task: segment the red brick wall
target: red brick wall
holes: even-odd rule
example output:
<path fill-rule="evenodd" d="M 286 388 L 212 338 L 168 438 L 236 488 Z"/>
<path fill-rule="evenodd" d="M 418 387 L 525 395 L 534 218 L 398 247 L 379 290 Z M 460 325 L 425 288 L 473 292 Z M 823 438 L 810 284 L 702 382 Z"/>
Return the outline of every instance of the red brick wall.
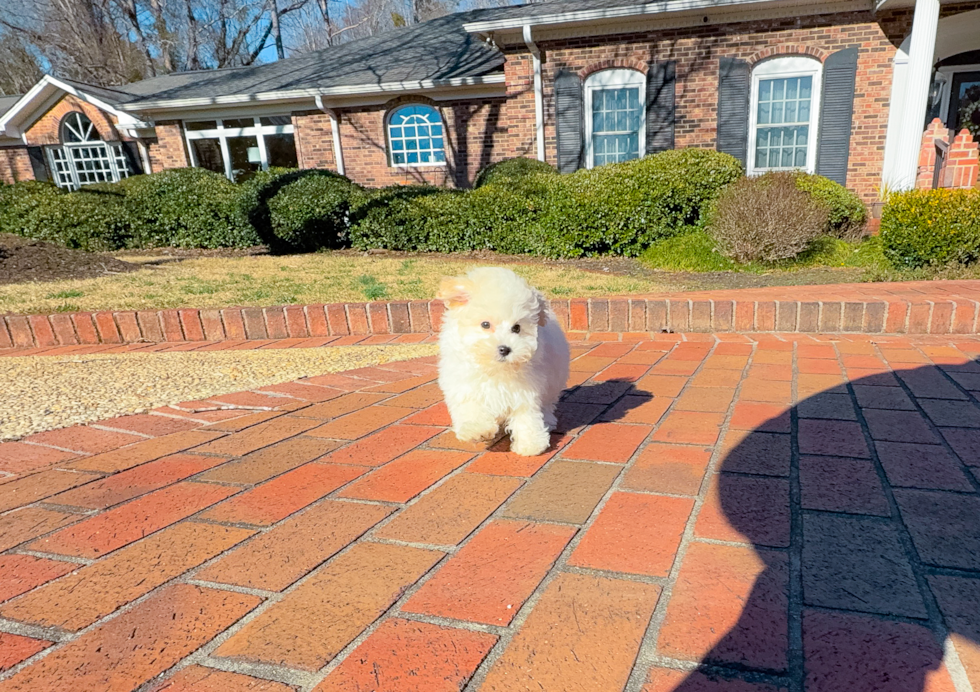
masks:
<path fill-rule="evenodd" d="M 157 172 L 169 168 L 187 167 L 191 164 L 187 153 L 181 125 L 179 121 L 157 121 L 155 129 L 156 135 L 155 139 L 147 140 L 147 151 L 150 162 L 151 172 Z"/>
<path fill-rule="evenodd" d="M 316 168 L 336 170 L 330 117 L 321 111 L 312 111 L 296 112 L 292 114 L 292 120 L 294 127 L 294 139 L 297 151 L 298 163 L 301 168 Z"/>
<path fill-rule="evenodd" d="M 749 61 L 757 61 L 772 54 L 807 54 L 821 60 L 834 51 L 854 45 L 860 46 L 847 185 L 869 200 L 874 198 L 880 178 L 887 123 L 894 44 L 869 13 L 848 13 L 832 15 L 653 31 L 628 35 L 539 42 L 546 55 L 544 67 L 547 159 L 552 163 L 556 162 L 553 91 L 553 81 L 559 69 L 570 69 L 585 74 L 600 66 L 645 64 L 653 59 L 677 60 L 676 111 L 675 138 L 677 147 L 715 148 L 716 143 L 718 63 L 720 57 L 734 57 Z M 523 132 L 516 140 L 533 143 L 533 110 L 526 116 L 524 109 L 517 108 L 520 119 L 510 123 L 520 122 Z M 907 22 L 903 14 L 893 20 L 897 34 Z"/>
<path fill-rule="evenodd" d="M 28 156 L 26 147 L 4 147 L 0 149 L 0 181 L 8 183 L 11 183 L 23 180 L 34 180 L 32 165 Z"/>
<path fill-rule="evenodd" d="M 379 106 L 339 110 L 341 138 L 346 175 L 358 183 L 372 187 L 391 185 L 421 183 L 467 187 L 471 185 L 480 169 L 492 162 L 506 157 L 506 147 L 499 146 L 507 131 L 501 125 L 508 103 L 502 98 L 471 99 L 445 103 L 436 103 L 420 97 L 402 97 Z M 446 166 L 397 167 L 389 165 L 386 146 L 385 117 L 393 109 L 403 103 L 428 103 L 439 109 L 445 128 Z M 305 158 L 307 136 L 301 133 Z M 330 138 L 329 124 L 321 136 Z M 331 139 L 324 146 L 332 146 Z"/>
<path fill-rule="evenodd" d="M 116 129 L 116 122 L 113 116 L 71 95 L 66 95 L 35 121 L 26 133 L 26 142 L 32 146 L 55 145 L 60 143 L 60 124 L 64 116 L 73 111 L 81 111 L 91 120 L 102 139 L 108 141 L 131 140 Z"/>

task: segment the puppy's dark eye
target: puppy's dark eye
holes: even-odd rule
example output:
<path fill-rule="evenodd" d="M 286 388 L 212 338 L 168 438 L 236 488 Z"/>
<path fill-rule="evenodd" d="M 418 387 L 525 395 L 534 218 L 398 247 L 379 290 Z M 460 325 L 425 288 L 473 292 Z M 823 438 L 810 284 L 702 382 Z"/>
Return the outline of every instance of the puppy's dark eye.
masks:
<path fill-rule="evenodd" d="M 521 329 L 520 324 L 516 324 L 512 326 L 511 331 L 511 332 L 516 334 L 520 333 Z"/>
<path fill-rule="evenodd" d="M 485 321 L 481 323 L 481 327 L 486 330 L 490 329 L 491 325 L 489 321 Z"/>

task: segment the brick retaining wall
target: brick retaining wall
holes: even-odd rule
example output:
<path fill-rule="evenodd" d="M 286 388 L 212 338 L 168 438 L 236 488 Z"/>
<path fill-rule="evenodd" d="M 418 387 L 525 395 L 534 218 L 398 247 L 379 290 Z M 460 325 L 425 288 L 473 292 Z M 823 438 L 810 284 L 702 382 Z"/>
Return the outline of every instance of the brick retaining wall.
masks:
<path fill-rule="evenodd" d="M 826 332 L 884 334 L 977 334 L 980 308 L 980 282 L 942 282 L 932 294 L 916 287 L 922 284 L 900 284 L 907 295 L 889 295 L 888 289 L 879 289 L 879 297 L 869 297 L 873 284 L 867 290 L 843 287 L 809 287 L 682 294 L 658 297 L 605 298 L 553 300 L 551 305 L 565 329 L 571 332 Z M 8 315 L 0 317 L 0 348 L 23 348 L 83 344 L 108 344 L 300 338 L 358 335 L 426 333 L 438 332 L 444 305 L 437 301 L 394 301 L 386 302 L 213 309 L 185 309 L 67 313 L 48 315 Z M 949 291 L 951 284 L 965 290 Z M 832 299 L 820 300 L 819 292 Z"/>

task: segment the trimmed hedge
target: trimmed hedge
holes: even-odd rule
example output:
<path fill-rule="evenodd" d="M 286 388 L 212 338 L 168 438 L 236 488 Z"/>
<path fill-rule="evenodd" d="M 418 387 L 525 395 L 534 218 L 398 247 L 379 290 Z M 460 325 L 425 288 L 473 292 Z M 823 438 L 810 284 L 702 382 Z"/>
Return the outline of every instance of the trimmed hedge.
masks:
<path fill-rule="evenodd" d="M 273 251 L 304 251 L 341 247 L 346 243 L 350 217 L 350 207 L 353 200 L 362 194 L 361 189 L 346 178 L 328 171 L 304 171 L 277 182 L 283 182 L 267 200 L 268 215 L 270 223 L 267 243 Z"/>
<path fill-rule="evenodd" d="M 125 206 L 128 211 L 132 228 L 131 247 L 158 247 L 162 246 L 207 248 L 230 247 L 246 247 L 260 244 L 260 237 L 240 212 L 239 187 L 220 174 L 199 168 L 181 168 L 127 178 L 117 184 L 125 194 Z"/>
<path fill-rule="evenodd" d="M 625 163 L 609 165 L 562 176 L 549 172 L 503 177 L 466 192 L 419 186 L 389 189 L 371 193 L 352 212 L 351 241 L 354 247 L 447 252 L 487 249 L 516 254 L 527 253 L 558 257 L 571 257 L 612 253 L 635 256 L 653 241 L 703 225 L 705 213 L 722 189 L 742 175 L 740 163 L 729 155 L 708 150 L 690 149 L 665 152 Z"/>
<path fill-rule="evenodd" d="M 56 243 L 69 248 L 91 251 L 108 251 L 127 246 L 132 234 L 130 219 L 123 201 L 123 196 L 116 192 L 83 189 L 76 192 L 69 192 L 50 197 L 46 203 L 39 204 L 23 218 L 18 234 L 32 238 Z"/>
<path fill-rule="evenodd" d="M 933 189 L 891 194 L 882 212 L 880 232 L 886 258 L 896 267 L 917 268 L 929 265 L 938 266 L 954 263 L 969 264 L 980 259 L 980 190 L 965 190 Z"/>
<path fill-rule="evenodd" d="M 20 235 L 27 235 L 26 223 L 31 214 L 40 207 L 50 205 L 64 192 L 51 183 L 32 181 L 24 181 L 13 184 L 0 184 L 0 231 Z"/>
<path fill-rule="evenodd" d="M 515 180 L 520 180 L 534 174 L 558 174 L 557 170 L 548 163 L 524 157 L 517 157 L 490 164 L 479 172 L 474 185 L 477 189 L 487 184 Z"/>
<path fill-rule="evenodd" d="M 829 211 L 826 233 L 834 237 L 844 239 L 855 239 L 863 234 L 867 218 L 867 209 L 859 197 L 838 183 L 823 176 L 801 173 L 796 173 L 796 187 L 809 193 L 812 197 L 827 206 Z"/>

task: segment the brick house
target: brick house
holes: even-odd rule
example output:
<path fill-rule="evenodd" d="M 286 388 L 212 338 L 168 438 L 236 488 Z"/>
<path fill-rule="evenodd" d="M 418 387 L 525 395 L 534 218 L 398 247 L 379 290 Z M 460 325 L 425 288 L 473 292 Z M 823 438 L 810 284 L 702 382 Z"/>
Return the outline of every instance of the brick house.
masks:
<path fill-rule="evenodd" d="M 213 71 L 178 73 L 109 89 L 46 76 L 23 97 L 0 97 L 0 180 L 49 179 L 66 188 L 180 166 L 202 166 L 239 180 L 269 165 L 334 168 L 368 187 L 421 182 L 467 187 L 486 164 L 513 156 L 537 157 L 566 172 L 676 147 L 716 148 L 739 157 L 750 173 L 798 167 L 834 178 L 873 202 L 880 186 L 976 185 L 976 135 L 980 134 L 980 2 L 948 3 L 935 0 L 663 0 L 560 0 L 552 2 L 460 13 L 267 65 Z"/>

